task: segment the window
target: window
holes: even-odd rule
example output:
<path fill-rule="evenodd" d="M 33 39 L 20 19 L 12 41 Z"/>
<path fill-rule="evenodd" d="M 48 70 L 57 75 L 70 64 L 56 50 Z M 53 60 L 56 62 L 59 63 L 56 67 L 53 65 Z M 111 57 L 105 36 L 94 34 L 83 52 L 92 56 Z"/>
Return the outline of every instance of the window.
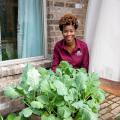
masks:
<path fill-rule="evenodd" d="M 22 58 L 35 57 L 40 56 L 44 56 L 46 47 L 45 44 L 45 26 L 45 10 L 44 6 L 45 2 L 44 0 L 0 0 L 0 29 L 1 27 L 0 34 L 0 61 L 15 59 Z"/>

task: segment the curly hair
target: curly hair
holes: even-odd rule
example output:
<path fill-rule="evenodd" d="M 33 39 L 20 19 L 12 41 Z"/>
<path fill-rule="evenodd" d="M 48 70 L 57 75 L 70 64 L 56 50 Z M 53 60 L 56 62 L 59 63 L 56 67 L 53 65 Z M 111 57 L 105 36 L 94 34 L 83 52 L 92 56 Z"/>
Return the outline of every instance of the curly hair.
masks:
<path fill-rule="evenodd" d="M 63 31 L 63 28 L 67 25 L 73 25 L 76 30 L 78 28 L 78 24 L 77 17 L 71 14 L 66 14 L 62 17 L 61 18 L 59 21 L 59 27 L 60 31 L 64 32 Z"/>

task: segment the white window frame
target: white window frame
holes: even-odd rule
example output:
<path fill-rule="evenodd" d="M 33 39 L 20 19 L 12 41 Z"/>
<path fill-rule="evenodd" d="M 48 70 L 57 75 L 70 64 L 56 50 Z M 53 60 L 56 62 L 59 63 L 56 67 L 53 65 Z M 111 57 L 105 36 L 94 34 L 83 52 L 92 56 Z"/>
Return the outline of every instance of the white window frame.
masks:
<path fill-rule="evenodd" d="M 43 27 L 44 33 L 43 37 L 44 45 L 44 56 L 29 57 L 28 58 L 14 59 L 2 61 L 0 61 L 0 67 L 3 67 L 11 65 L 20 64 L 31 62 L 33 62 L 41 60 L 46 59 L 48 55 L 47 48 L 47 13 L 46 0 L 42 0 L 43 6 L 42 4 L 43 8 L 42 11 L 43 9 L 43 17 L 42 15 L 43 21 Z M 1 22 L 0 24 L 0 42 L 1 40 Z"/>

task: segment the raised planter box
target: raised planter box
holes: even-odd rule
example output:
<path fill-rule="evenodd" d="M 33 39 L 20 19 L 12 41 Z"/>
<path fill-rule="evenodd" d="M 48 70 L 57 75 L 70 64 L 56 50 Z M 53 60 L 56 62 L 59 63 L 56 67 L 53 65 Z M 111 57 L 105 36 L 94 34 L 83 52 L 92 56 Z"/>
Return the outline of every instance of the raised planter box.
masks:
<path fill-rule="evenodd" d="M 32 115 L 29 120 L 41 120 L 40 117 L 36 116 L 37 115 Z"/>

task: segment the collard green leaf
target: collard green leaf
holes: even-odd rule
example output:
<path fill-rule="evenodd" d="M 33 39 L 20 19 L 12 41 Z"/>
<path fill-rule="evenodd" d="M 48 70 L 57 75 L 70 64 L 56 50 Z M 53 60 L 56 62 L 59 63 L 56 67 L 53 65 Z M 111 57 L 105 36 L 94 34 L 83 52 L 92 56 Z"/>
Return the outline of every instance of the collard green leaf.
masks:
<path fill-rule="evenodd" d="M 21 116 L 18 115 L 14 113 L 9 113 L 11 114 L 8 114 L 7 118 L 5 120 L 24 120 L 26 119 L 22 119 Z M 0 120 L 4 120 L 3 119 L 0 119 Z"/>
<path fill-rule="evenodd" d="M 88 100 L 87 103 L 87 104 L 91 109 L 94 113 L 98 113 L 99 108 L 100 110 L 100 105 L 98 103 L 97 104 L 93 98 L 92 100 Z"/>
<path fill-rule="evenodd" d="M 16 120 L 25 120 L 20 118 L 22 117 L 18 116 L 17 116 L 13 119 Z"/>
<path fill-rule="evenodd" d="M 86 109 L 81 110 L 83 111 L 82 114 L 83 120 L 97 120 L 97 115 L 94 113 Z"/>
<path fill-rule="evenodd" d="M 64 98 L 61 96 L 57 96 L 56 98 L 55 96 L 54 104 L 57 106 L 63 106 L 65 103 Z"/>
<path fill-rule="evenodd" d="M 49 81 L 46 79 L 42 81 L 40 85 L 40 88 L 42 92 L 47 93 L 51 91 L 50 84 L 49 86 Z"/>
<path fill-rule="evenodd" d="M 48 96 L 42 95 L 41 95 L 37 97 L 37 100 L 43 104 L 47 104 L 46 105 L 49 103 L 49 99 Z"/>
<path fill-rule="evenodd" d="M 86 81 L 84 82 L 88 81 L 89 78 L 88 77 L 87 73 L 79 71 L 76 75 L 78 75 L 80 80 L 82 81 Z"/>
<path fill-rule="evenodd" d="M 100 83 L 98 74 L 93 72 L 94 73 L 88 73 L 89 77 L 89 78 L 92 82 L 92 86 L 99 87 Z"/>
<path fill-rule="evenodd" d="M 4 95 L 10 98 L 14 98 L 13 99 L 20 97 L 20 93 L 19 95 L 18 92 L 16 92 L 14 88 L 10 86 L 9 86 L 5 88 L 4 91 Z"/>
<path fill-rule="evenodd" d="M 19 84 L 25 85 L 23 84 L 27 82 L 28 75 L 27 77 L 27 74 L 28 70 L 34 68 L 31 64 L 26 64 L 23 70 L 21 77 L 21 82 L 20 80 L 21 83 Z"/>
<path fill-rule="evenodd" d="M 55 82 L 53 83 L 57 90 L 58 95 L 62 95 L 63 96 L 68 94 L 66 86 L 60 81 L 56 80 L 57 81 L 53 81 Z"/>
<path fill-rule="evenodd" d="M 94 92 L 91 96 L 95 99 L 97 103 L 101 103 L 105 98 L 105 93 L 102 91 L 104 90 L 102 90 L 98 88 L 98 90 L 97 88 L 95 92 L 94 90 Z"/>
<path fill-rule="evenodd" d="M 78 70 L 75 71 L 77 71 L 75 75 L 74 76 L 73 81 L 73 85 L 72 86 L 77 88 L 78 91 L 79 89 L 80 93 L 83 89 L 85 92 L 87 85 L 86 87 L 86 82 L 87 82 L 89 78 L 88 79 L 87 73 L 84 73 L 80 71 L 78 73 Z"/>
<path fill-rule="evenodd" d="M 14 88 L 15 90 L 19 95 L 24 96 L 25 94 L 25 92 L 23 88 L 19 85 Z"/>
<path fill-rule="evenodd" d="M 58 67 L 59 68 L 63 69 L 62 70 L 68 67 L 71 68 L 72 66 L 66 61 L 61 61 Z"/>
<path fill-rule="evenodd" d="M 62 70 L 60 68 L 56 68 L 56 75 L 60 77 L 62 76 Z"/>
<path fill-rule="evenodd" d="M 34 115 L 40 116 L 45 112 L 41 109 L 32 108 L 32 111 Z"/>
<path fill-rule="evenodd" d="M 73 103 L 71 102 L 74 100 L 72 96 L 68 95 L 67 95 L 63 97 L 65 98 L 63 99 L 67 102 Z"/>
<path fill-rule="evenodd" d="M 60 79 L 60 80 L 64 85 L 65 83 L 65 86 L 69 89 L 72 85 L 73 81 L 71 77 L 70 76 L 65 74 L 66 75 L 63 75 Z"/>
<path fill-rule="evenodd" d="M 71 105 L 74 107 L 77 109 L 78 109 L 82 108 L 84 104 L 83 101 L 77 101 L 79 102 L 75 102 Z"/>
<path fill-rule="evenodd" d="M 70 108 L 66 106 L 61 106 L 63 107 L 58 107 L 57 112 L 58 110 L 58 115 L 62 118 L 69 118 L 72 112 L 71 112 Z"/>
<path fill-rule="evenodd" d="M 32 111 L 29 107 L 24 109 L 23 109 L 20 114 L 23 114 L 25 118 L 26 117 L 30 117 L 32 115 Z"/>
<path fill-rule="evenodd" d="M 35 108 L 40 109 L 38 108 L 43 108 L 43 104 L 41 102 L 37 101 L 32 101 L 31 104 L 32 107 Z"/>
<path fill-rule="evenodd" d="M 65 74 L 70 75 L 72 75 L 73 69 L 72 67 L 66 67 L 65 72 Z"/>
<path fill-rule="evenodd" d="M 16 116 L 16 115 L 12 113 L 7 116 L 7 120 L 14 120 Z"/>
<path fill-rule="evenodd" d="M 38 70 L 38 71 L 43 78 L 48 75 L 48 70 L 44 69 L 46 68 L 40 67 Z"/>
<path fill-rule="evenodd" d="M 90 108 L 86 105 L 84 104 L 79 110 L 78 114 L 77 112 L 76 120 L 97 120 L 97 114 L 93 113 Z"/>
<path fill-rule="evenodd" d="M 47 115 L 42 115 L 41 118 L 41 120 L 57 120 L 55 116 L 51 114 L 52 115 L 45 116 Z"/>
<path fill-rule="evenodd" d="M 74 120 L 72 119 L 74 118 L 71 117 L 63 119 L 64 120 Z"/>
<path fill-rule="evenodd" d="M 73 67 L 66 61 L 61 61 L 58 67 L 59 68 L 61 69 L 63 74 L 72 75 L 73 69 Z"/>
<path fill-rule="evenodd" d="M 56 91 L 56 88 L 53 83 L 54 83 L 55 79 L 56 80 L 54 76 L 51 76 L 49 82 L 50 88 L 54 91 Z"/>
<path fill-rule="evenodd" d="M 3 118 L 1 114 L 0 115 L 0 120 L 3 120 Z"/>
<path fill-rule="evenodd" d="M 27 64 L 25 67 L 21 76 L 20 85 L 25 91 L 29 91 L 36 90 L 38 88 L 40 79 L 40 75 L 37 69 L 34 69 L 36 68 L 31 65 L 31 64 Z"/>
<path fill-rule="evenodd" d="M 87 74 L 87 72 L 85 68 L 80 68 L 78 70 L 77 68 L 77 73 L 80 72 L 78 73 L 83 73 Z"/>
<path fill-rule="evenodd" d="M 27 79 L 27 84 L 30 85 L 30 90 L 29 88 L 30 92 L 32 90 L 36 90 L 39 86 L 40 79 L 40 75 L 38 71 L 39 70 L 37 70 L 34 68 L 33 68 L 27 71 L 27 73 L 28 78 Z"/>
<path fill-rule="evenodd" d="M 68 95 L 64 96 L 65 101 L 70 102 L 68 103 L 72 103 L 77 100 L 78 100 L 78 99 L 80 95 L 80 91 L 78 94 L 78 91 L 74 88 L 70 88 L 68 91 Z"/>

